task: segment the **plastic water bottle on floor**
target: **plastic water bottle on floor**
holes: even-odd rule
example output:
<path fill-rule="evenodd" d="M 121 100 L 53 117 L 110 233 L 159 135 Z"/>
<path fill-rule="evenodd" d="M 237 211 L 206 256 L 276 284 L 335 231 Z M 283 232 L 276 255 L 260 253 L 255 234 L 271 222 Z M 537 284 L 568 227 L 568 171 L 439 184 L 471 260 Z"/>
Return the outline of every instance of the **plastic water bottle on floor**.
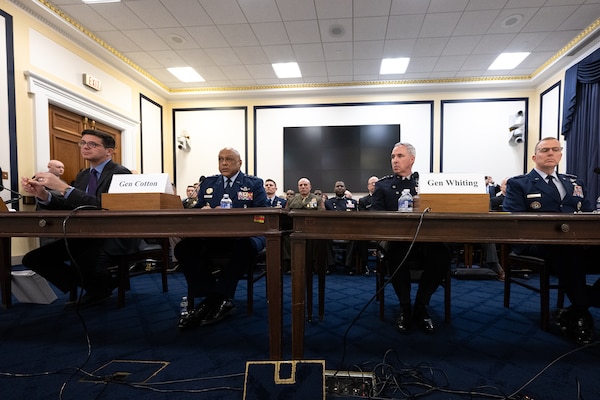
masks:
<path fill-rule="evenodd" d="M 181 300 L 180 305 L 180 312 L 181 316 L 186 316 L 188 313 L 188 299 L 185 295 Z"/>

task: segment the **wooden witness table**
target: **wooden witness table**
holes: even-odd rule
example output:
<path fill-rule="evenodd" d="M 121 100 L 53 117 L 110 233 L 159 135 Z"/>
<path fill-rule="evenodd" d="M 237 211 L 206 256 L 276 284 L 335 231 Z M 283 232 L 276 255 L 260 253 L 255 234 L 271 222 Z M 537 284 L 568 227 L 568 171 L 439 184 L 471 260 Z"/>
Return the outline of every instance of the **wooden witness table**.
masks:
<path fill-rule="evenodd" d="M 424 215 L 416 241 L 422 242 L 473 243 L 498 243 L 513 244 L 517 243 L 576 244 L 600 244 L 600 214 L 560 214 L 504 213 L 428 213 Z M 373 212 L 321 212 L 293 210 L 288 213 L 293 220 L 293 231 L 291 235 L 292 279 L 292 359 L 302 359 L 304 354 L 305 294 L 306 292 L 306 242 L 310 239 L 321 239 L 411 241 L 415 237 L 421 218 L 421 213 Z"/>
<path fill-rule="evenodd" d="M 287 231 L 291 228 L 291 223 L 283 210 L 272 208 L 253 209 L 213 210 L 194 209 L 147 211 L 98 211 L 82 210 L 74 213 L 67 211 L 5 212 L 0 212 L 0 285 L 2 292 L 2 304 L 7 309 L 11 303 L 11 237 L 62 237 L 73 238 L 78 237 L 101 238 L 135 237 L 152 238 L 177 237 L 231 237 L 266 236 L 266 255 L 270 359 L 282 359 L 282 332 L 283 324 L 281 254 L 282 232 Z M 63 233 L 63 222 L 67 233 Z"/>

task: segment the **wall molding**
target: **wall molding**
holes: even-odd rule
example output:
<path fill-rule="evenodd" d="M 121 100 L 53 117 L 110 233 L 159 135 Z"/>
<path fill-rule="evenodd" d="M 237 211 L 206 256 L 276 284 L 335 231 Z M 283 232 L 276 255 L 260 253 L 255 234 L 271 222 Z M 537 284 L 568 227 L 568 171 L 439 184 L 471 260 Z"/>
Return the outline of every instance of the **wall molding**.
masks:
<path fill-rule="evenodd" d="M 88 117 L 121 130 L 122 134 L 121 142 L 122 164 L 131 169 L 135 169 L 137 164 L 137 154 L 135 142 L 135 135 L 139 121 L 123 114 L 118 113 L 103 105 L 93 101 L 75 92 L 62 87 L 46 78 L 30 71 L 25 72 L 28 83 L 28 93 L 33 94 L 34 108 L 33 118 L 34 134 L 34 158 L 36 162 L 36 170 L 44 170 L 50 155 L 49 126 L 48 108 L 50 104 L 56 105 L 68 110 Z"/>

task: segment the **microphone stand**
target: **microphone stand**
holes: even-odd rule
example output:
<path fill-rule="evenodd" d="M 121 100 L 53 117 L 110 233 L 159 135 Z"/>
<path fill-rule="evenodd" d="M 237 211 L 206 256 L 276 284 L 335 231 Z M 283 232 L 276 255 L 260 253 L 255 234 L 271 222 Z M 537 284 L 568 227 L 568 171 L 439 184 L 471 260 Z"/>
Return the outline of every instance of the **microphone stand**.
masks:
<path fill-rule="evenodd" d="M 24 197 L 20 193 L 12 190 L 3 186 L 4 185 L 0 185 L 0 191 L 6 190 L 13 194 L 16 194 L 17 196 L 16 198 L 12 198 L 3 202 L 6 204 L 12 204 L 17 202 L 21 200 Z"/>

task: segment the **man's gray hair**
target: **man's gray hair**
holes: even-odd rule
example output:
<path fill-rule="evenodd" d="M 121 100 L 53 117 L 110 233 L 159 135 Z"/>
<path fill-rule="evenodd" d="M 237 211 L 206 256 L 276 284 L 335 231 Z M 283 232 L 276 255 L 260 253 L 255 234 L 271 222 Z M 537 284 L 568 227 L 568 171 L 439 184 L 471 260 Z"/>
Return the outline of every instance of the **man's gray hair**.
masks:
<path fill-rule="evenodd" d="M 394 145 L 393 149 L 394 148 L 401 146 L 404 146 L 407 150 L 410 155 L 414 157 L 416 157 L 416 150 L 414 146 L 412 144 L 403 142 L 398 142 Z"/>

